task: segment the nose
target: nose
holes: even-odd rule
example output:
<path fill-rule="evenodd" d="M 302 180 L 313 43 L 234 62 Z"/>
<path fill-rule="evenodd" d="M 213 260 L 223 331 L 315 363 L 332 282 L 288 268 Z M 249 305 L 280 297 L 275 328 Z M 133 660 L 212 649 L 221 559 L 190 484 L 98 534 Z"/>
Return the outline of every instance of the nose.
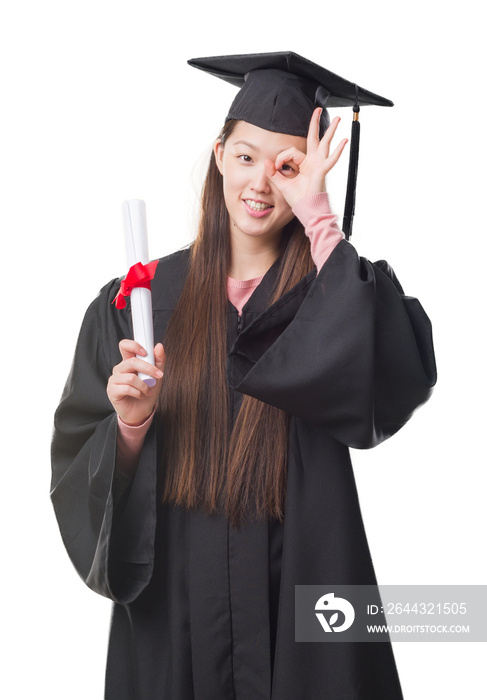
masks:
<path fill-rule="evenodd" d="M 262 166 L 256 167 L 253 172 L 253 179 L 251 184 L 251 188 L 254 192 L 268 194 L 271 190 L 271 184 L 266 172 L 264 165 L 262 163 Z"/>

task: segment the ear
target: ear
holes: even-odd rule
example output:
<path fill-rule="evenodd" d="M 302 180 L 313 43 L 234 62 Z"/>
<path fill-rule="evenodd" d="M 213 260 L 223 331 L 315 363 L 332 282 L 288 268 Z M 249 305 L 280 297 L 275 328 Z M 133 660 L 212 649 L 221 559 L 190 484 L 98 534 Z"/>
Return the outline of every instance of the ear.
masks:
<path fill-rule="evenodd" d="M 215 143 L 213 150 L 214 152 L 216 164 L 219 170 L 219 171 L 223 176 L 223 147 L 221 139 L 218 139 Z"/>

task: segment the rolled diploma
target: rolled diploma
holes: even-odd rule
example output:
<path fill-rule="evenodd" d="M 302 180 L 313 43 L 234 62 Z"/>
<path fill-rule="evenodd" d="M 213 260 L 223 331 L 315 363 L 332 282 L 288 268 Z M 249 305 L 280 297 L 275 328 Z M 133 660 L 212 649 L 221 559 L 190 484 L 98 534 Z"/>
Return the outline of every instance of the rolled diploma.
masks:
<path fill-rule="evenodd" d="M 139 262 L 146 265 L 149 261 L 145 202 L 141 200 L 130 200 L 124 202 L 122 206 L 127 260 L 128 268 Z M 154 348 L 151 291 L 144 288 L 134 288 L 131 293 L 131 303 L 134 338 L 147 352 L 147 356 L 136 356 L 154 365 L 153 346 Z M 150 387 L 155 385 L 155 379 L 139 371 L 138 376 Z"/>

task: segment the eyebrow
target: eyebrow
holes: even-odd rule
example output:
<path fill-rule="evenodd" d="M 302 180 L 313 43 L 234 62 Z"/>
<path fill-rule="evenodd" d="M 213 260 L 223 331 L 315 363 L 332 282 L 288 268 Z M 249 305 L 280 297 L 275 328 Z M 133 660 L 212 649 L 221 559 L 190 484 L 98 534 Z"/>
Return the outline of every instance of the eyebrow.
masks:
<path fill-rule="evenodd" d="M 244 145 L 252 149 L 257 151 L 259 150 L 258 147 L 251 143 L 244 140 L 239 140 L 233 143 L 234 146 L 239 145 Z"/>

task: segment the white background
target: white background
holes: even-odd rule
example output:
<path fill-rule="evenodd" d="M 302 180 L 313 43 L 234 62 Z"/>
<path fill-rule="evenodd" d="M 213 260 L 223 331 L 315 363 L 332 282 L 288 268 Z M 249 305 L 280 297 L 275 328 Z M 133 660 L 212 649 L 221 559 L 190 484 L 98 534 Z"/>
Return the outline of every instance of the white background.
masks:
<path fill-rule="evenodd" d="M 440 381 L 432 399 L 396 437 L 373 451 L 353 454 L 363 515 L 378 579 L 383 584 L 485 584 L 485 387 L 484 293 L 485 219 L 484 214 L 485 128 L 484 39 L 474 0 L 459 4 L 446 1 L 297 3 L 174 3 L 168 11 L 156 0 L 16 1 L 0 13 L 0 143 L 3 299 L 2 340 L 3 435 L 2 522 L 2 626 L 6 667 L 1 676 L 3 698 L 48 697 L 52 700 L 102 698 L 110 603 L 88 590 L 75 573 L 63 548 L 49 499 L 49 448 L 52 419 L 69 368 L 83 312 L 105 282 L 125 273 L 121 205 L 125 198 L 146 199 L 151 257 L 161 257 L 191 241 L 194 229 L 194 200 L 209 151 L 236 89 L 185 65 L 189 57 L 290 49 L 395 102 L 393 109 L 370 107 L 361 111 L 362 141 L 353 242 L 362 256 L 388 259 L 408 293 L 419 297 L 433 321 Z M 485 693 L 484 644 L 397 643 L 395 652 L 406 700 L 473 698 Z M 346 177 L 345 158 L 328 179 L 334 209 L 341 215 Z M 344 110 L 339 137 L 348 136 L 351 111 Z"/>

